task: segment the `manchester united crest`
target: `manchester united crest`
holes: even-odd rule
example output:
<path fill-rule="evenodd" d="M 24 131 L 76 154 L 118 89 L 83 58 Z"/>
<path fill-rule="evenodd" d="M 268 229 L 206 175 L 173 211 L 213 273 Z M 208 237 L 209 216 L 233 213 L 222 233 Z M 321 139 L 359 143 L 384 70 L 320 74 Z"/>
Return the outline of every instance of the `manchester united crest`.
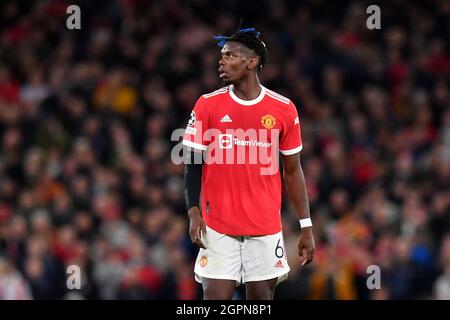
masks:
<path fill-rule="evenodd" d="M 267 129 L 271 129 L 275 126 L 276 122 L 276 120 L 272 115 L 268 114 L 266 115 L 265 115 L 261 118 L 261 122 L 263 126 Z"/>
<path fill-rule="evenodd" d="M 203 255 L 200 259 L 199 263 L 201 267 L 205 267 L 207 265 L 208 261 L 207 256 Z"/>

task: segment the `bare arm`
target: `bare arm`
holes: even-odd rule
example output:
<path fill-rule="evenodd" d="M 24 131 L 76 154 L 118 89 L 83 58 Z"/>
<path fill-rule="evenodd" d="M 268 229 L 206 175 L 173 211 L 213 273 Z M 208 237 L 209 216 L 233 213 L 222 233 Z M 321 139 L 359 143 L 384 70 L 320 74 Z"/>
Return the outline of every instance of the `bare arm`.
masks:
<path fill-rule="evenodd" d="M 303 219 L 310 218 L 309 204 L 307 195 L 304 174 L 300 162 L 299 153 L 292 155 L 283 155 L 283 160 L 284 168 L 283 177 L 286 184 L 289 197 L 293 204 L 297 213 L 298 219 Z M 300 236 L 298 242 L 299 257 L 303 260 L 302 265 L 307 265 L 313 260 L 315 248 L 315 244 L 312 231 L 312 227 L 301 228 Z"/>

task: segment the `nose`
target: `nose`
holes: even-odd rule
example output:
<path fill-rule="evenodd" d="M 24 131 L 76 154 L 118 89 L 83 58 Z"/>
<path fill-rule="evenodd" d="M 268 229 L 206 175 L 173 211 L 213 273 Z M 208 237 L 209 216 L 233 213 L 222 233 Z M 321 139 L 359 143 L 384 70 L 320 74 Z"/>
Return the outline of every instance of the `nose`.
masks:
<path fill-rule="evenodd" d="M 225 65 L 225 63 L 223 58 L 222 56 L 219 60 L 219 65 L 221 66 Z"/>

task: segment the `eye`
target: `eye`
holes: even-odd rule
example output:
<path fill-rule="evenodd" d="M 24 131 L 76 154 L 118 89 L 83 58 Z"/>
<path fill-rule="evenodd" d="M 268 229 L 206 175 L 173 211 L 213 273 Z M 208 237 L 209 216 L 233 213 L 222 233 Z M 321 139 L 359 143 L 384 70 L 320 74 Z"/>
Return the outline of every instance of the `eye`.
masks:
<path fill-rule="evenodd" d="M 237 54 L 230 52 L 226 52 L 221 55 L 222 59 L 233 59 L 237 57 Z"/>

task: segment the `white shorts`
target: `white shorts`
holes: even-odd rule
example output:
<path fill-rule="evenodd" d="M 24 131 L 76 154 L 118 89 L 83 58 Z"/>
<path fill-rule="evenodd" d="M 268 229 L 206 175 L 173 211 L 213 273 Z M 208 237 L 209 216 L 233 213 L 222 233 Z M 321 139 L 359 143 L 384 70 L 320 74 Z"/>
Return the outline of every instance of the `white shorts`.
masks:
<path fill-rule="evenodd" d="M 287 262 L 286 253 L 282 232 L 276 234 L 264 236 L 230 236 L 219 233 L 207 226 L 207 234 L 202 239 L 206 249 L 200 248 L 195 265 L 195 278 L 197 282 L 202 283 L 202 278 L 221 279 L 236 280 L 236 287 L 243 283 L 254 281 L 262 281 L 277 278 L 277 284 L 287 279 L 290 269 Z"/>

